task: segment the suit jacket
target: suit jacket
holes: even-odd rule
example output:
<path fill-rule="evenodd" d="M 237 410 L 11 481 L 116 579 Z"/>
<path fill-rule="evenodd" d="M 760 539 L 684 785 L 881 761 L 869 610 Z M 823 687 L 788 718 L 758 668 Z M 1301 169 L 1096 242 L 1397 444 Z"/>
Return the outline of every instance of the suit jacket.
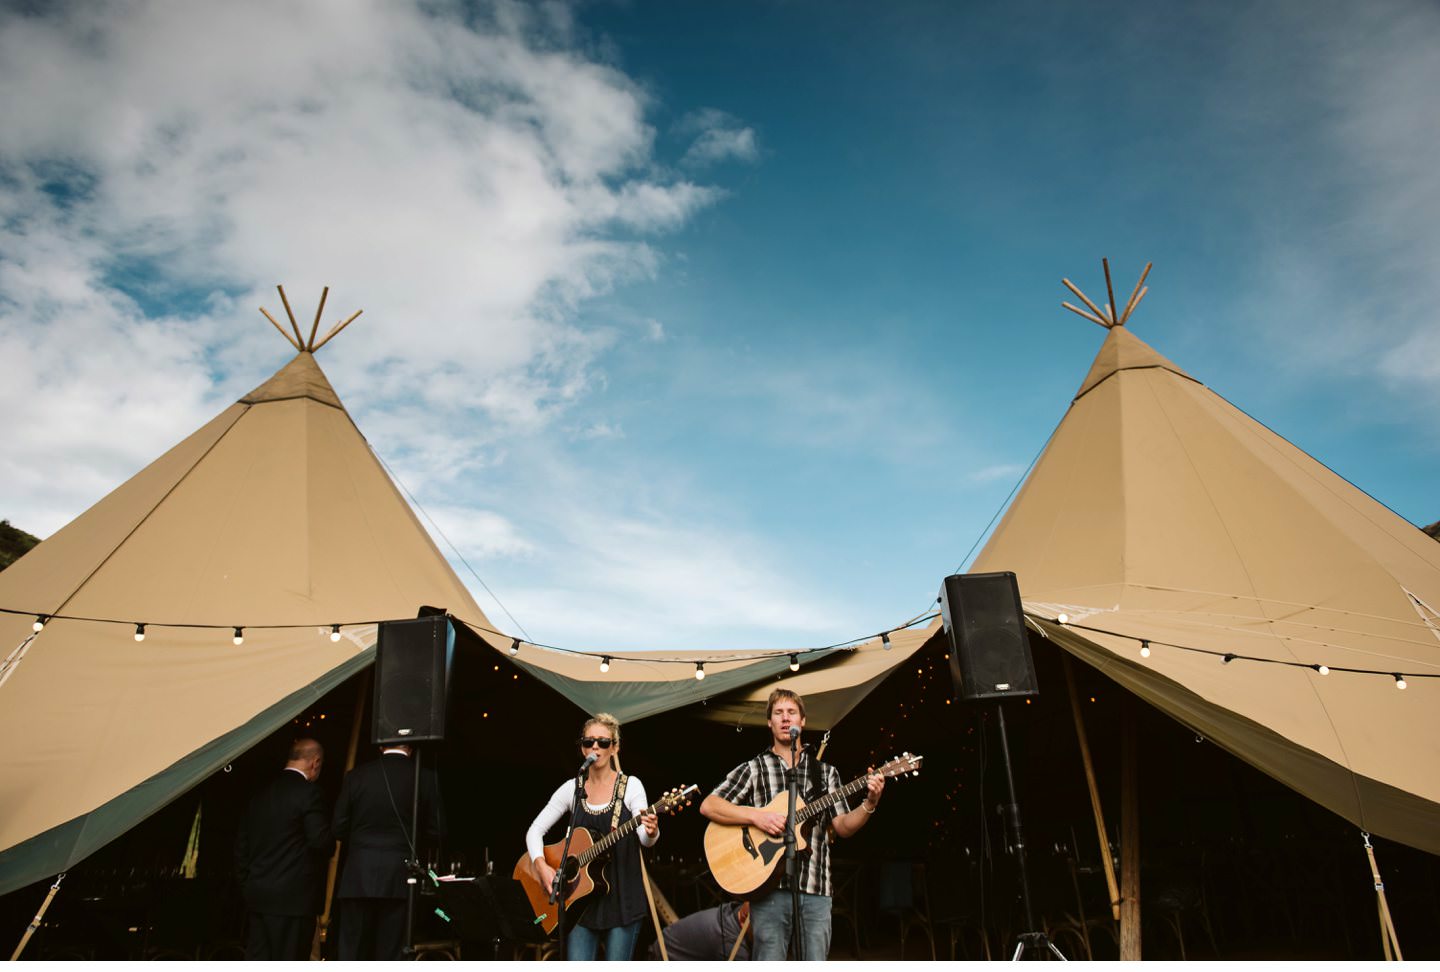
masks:
<path fill-rule="evenodd" d="M 289 769 L 282 771 L 251 799 L 241 819 L 235 850 L 236 871 L 248 909 L 255 913 L 296 916 L 316 915 L 322 910 L 327 863 L 335 844 L 320 787 Z"/>
<path fill-rule="evenodd" d="M 389 753 L 372 762 L 354 767 L 345 777 L 334 813 L 334 828 L 345 849 L 345 858 L 335 897 L 339 898 L 402 898 L 406 896 L 406 859 L 411 857 L 407 833 L 410 828 L 415 778 L 412 757 Z M 436 849 L 443 834 L 443 816 L 435 773 L 426 769 L 421 776 L 419 829 L 421 839 L 417 850 L 422 860 L 426 851 Z"/>

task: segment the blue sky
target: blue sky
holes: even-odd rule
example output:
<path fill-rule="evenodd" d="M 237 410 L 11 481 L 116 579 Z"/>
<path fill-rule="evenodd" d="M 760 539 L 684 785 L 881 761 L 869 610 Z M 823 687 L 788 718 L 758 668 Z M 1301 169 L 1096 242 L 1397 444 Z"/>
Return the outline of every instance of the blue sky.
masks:
<path fill-rule="evenodd" d="M 505 607 L 458 568 L 498 625 L 559 647 L 797 648 L 838 642 L 886 629 L 920 611 L 971 548 L 1061 417 L 1104 333 L 1060 308 L 1066 275 L 1099 300 L 1105 255 L 1126 295 L 1147 260 L 1156 264 L 1132 329 L 1187 371 L 1417 524 L 1439 520 L 1440 283 L 1439 11 L 1432 4 L 758 3 L 399 4 L 310 3 L 63 6 L 0 15 L 0 355 L 6 361 L 3 517 L 44 536 L 285 363 L 287 347 L 255 311 L 284 282 L 302 317 L 327 283 L 330 315 L 367 310 L 319 359 L 367 436 Z"/>

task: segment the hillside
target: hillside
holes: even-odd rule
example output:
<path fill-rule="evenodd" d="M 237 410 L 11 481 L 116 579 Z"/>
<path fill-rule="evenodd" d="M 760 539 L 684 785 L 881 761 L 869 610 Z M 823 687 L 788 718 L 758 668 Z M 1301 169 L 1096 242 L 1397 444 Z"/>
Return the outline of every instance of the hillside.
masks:
<path fill-rule="evenodd" d="M 37 538 L 11 525 L 8 520 L 0 520 L 0 571 L 7 567 L 21 556 L 40 542 Z"/>

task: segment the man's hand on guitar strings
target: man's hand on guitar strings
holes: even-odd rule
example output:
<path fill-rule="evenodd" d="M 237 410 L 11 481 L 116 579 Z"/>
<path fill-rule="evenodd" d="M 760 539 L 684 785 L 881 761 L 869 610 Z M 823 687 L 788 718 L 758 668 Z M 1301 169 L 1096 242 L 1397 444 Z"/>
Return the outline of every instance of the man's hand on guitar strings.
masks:
<path fill-rule="evenodd" d="M 885 783 L 885 776 L 873 772 L 874 768 L 870 767 L 871 773 L 867 781 L 867 794 L 864 801 L 868 808 L 872 813 L 877 807 L 884 789 Z"/>

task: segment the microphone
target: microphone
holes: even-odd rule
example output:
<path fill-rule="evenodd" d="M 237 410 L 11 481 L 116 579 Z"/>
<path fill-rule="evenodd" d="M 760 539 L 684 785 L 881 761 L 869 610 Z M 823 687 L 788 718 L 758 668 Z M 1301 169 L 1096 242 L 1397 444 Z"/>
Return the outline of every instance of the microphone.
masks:
<path fill-rule="evenodd" d="M 792 726 L 789 731 L 790 739 L 793 741 L 799 738 L 801 734 L 801 729 L 797 726 Z"/>
<path fill-rule="evenodd" d="M 594 753 L 587 756 L 579 772 L 584 772 L 599 759 L 599 755 Z"/>

